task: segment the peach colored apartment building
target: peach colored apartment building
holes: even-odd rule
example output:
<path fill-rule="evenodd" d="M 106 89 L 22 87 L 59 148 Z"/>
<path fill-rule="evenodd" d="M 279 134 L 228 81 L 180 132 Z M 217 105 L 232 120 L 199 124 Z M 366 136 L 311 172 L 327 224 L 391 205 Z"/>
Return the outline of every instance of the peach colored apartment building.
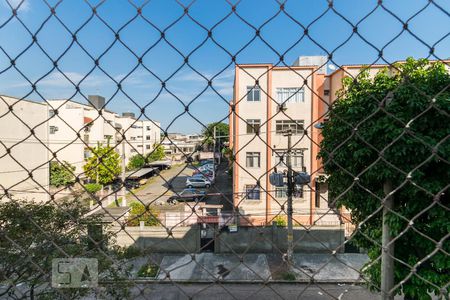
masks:
<path fill-rule="evenodd" d="M 244 217 L 239 219 L 241 225 L 247 224 L 260 225 L 270 224 L 277 214 L 286 215 L 282 210 L 286 210 L 286 193 L 281 188 L 276 188 L 269 183 L 268 176 L 276 166 L 281 172 L 286 168 L 278 157 L 287 150 L 287 137 L 283 136 L 282 131 L 289 127 L 293 130 L 292 143 L 293 147 L 292 160 L 294 171 L 305 171 L 311 174 L 311 183 L 293 196 L 294 222 L 305 224 L 314 224 L 335 225 L 341 222 L 350 223 L 350 213 L 343 208 L 339 211 L 329 209 L 327 184 L 321 180 L 324 174 L 321 161 L 316 159 L 322 134 L 314 125 L 323 122 L 329 107 L 337 98 L 336 92 L 342 88 L 342 80 L 347 77 L 357 78 L 365 65 L 343 65 L 330 74 L 325 74 L 326 57 L 300 57 L 292 67 L 280 67 L 269 64 L 241 64 L 235 66 L 234 96 L 230 104 L 230 143 L 235 159 L 233 166 L 233 197 L 234 205 Z M 372 76 L 386 67 L 391 72 L 396 72 L 396 68 L 386 64 L 370 65 L 369 71 Z M 290 96 L 283 109 L 279 106 Z M 450 71 L 449 60 L 445 60 L 446 67 Z M 260 129 L 257 135 L 255 129 Z"/>
<path fill-rule="evenodd" d="M 240 219 L 240 224 L 250 223 L 256 225 L 269 224 L 286 206 L 286 189 L 273 187 L 268 180 L 268 176 L 276 166 L 279 172 L 287 169 L 284 163 L 287 146 L 287 139 L 282 132 L 288 128 L 292 128 L 292 162 L 294 171 L 305 171 L 311 174 L 312 181 L 310 186 L 299 187 L 293 198 L 294 221 L 304 224 L 311 224 L 320 209 L 327 208 L 327 194 L 326 189 L 316 192 L 317 178 L 321 173 L 320 162 L 316 159 L 318 148 L 320 130 L 312 126 L 322 120 L 322 115 L 326 112 L 328 100 L 324 101 L 324 87 L 325 75 L 320 66 L 304 66 L 280 67 L 269 64 L 248 64 L 235 66 L 234 98 L 231 103 L 230 126 L 230 146 L 233 150 L 235 159 L 233 167 L 233 197 L 234 205 L 244 217 Z"/>

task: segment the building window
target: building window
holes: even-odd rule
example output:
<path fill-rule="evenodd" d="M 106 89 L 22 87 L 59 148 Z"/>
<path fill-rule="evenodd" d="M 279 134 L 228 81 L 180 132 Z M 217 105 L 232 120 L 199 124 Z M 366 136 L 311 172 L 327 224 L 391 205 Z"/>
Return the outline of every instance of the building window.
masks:
<path fill-rule="evenodd" d="M 247 152 L 246 155 L 246 167 L 259 168 L 260 166 L 260 152 Z"/>
<path fill-rule="evenodd" d="M 275 190 L 275 197 L 278 198 L 287 198 L 287 187 L 285 186 L 283 187 L 276 187 Z M 296 185 L 292 195 L 294 199 L 295 198 L 302 198 L 303 196 L 303 190 L 302 186 L 298 185 Z"/>
<path fill-rule="evenodd" d="M 91 157 L 91 151 L 88 149 L 84 149 L 84 159 L 87 159 Z"/>
<path fill-rule="evenodd" d="M 326 89 L 325 91 L 324 89 L 324 95 L 327 96 L 330 94 L 330 90 Z"/>
<path fill-rule="evenodd" d="M 58 131 L 58 127 L 56 126 L 50 126 L 50 134 L 54 134 Z"/>
<path fill-rule="evenodd" d="M 112 139 L 112 135 L 104 135 L 104 139 L 107 140 L 111 140 Z"/>
<path fill-rule="evenodd" d="M 149 150 L 151 149 L 151 145 L 146 145 L 146 149 Z"/>
<path fill-rule="evenodd" d="M 276 123 L 276 134 L 283 134 L 286 130 L 290 129 L 292 130 L 292 134 L 302 134 L 304 130 L 304 120 L 277 120 Z"/>
<path fill-rule="evenodd" d="M 149 131 L 151 130 L 151 126 L 146 126 L 146 130 Z"/>
<path fill-rule="evenodd" d="M 278 198 L 286 198 L 287 196 L 287 187 L 276 187 L 275 190 L 275 197 Z"/>
<path fill-rule="evenodd" d="M 246 197 L 248 200 L 260 200 L 260 187 L 256 185 L 246 185 L 245 187 L 245 191 Z"/>
<path fill-rule="evenodd" d="M 138 145 L 136 146 L 142 148 L 144 146 L 142 145 Z"/>
<path fill-rule="evenodd" d="M 295 185 L 295 188 L 293 192 L 293 198 L 303 198 L 303 186 L 301 185 Z"/>
<path fill-rule="evenodd" d="M 260 90 L 259 86 L 248 86 L 247 89 L 247 101 L 260 101 Z"/>
<path fill-rule="evenodd" d="M 303 169 L 304 163 L 304 157 L 303 150 L 297 149 L 292 149 L 291 152 L 291 163 L 293 168 Z M 275 154 L 275 160 L 276 164 L 275 165 L 276 167 L 287 168 L 286 163 L 286 150 L 282 150 L 284 151 L 276 151 Z"/>
<path fill-rule="evenodd" d="M 248 119 L 246 120 L 247 128 L 247 133 L 255 133 L 259 132 L 260 127 L 261 123 L 261 120 L 259 119 Z"/>
<path fill-rule="evenodd" d="M 135 141 L 136 139 L 136 137 L 132 137 L 134 136 L 130 137 L 131 142 L 132 141 Z"/>
<path fill-rule="evenodd" d="M 53 117 L 55 115 L 55 111 L 52 109 L 50 109 L 49 112 L 49 117 Z"/>
<path fill-rule="evenodd" d="M 146 140 L 150 140 L 151 138 L 150 134 L 149 136 L 148 134 L 146 137 Z"/>
<path fill-rule="evenodd" d="M 129 151 L 133 153 L 137 152 L 136 149 L 133 148 Z"/>
<path fill-rule="evenodd" d="M 278 103 L 300 103 L 304 102 L 304 89 L 302 88 L 277 88 L 276 90 Z"/>

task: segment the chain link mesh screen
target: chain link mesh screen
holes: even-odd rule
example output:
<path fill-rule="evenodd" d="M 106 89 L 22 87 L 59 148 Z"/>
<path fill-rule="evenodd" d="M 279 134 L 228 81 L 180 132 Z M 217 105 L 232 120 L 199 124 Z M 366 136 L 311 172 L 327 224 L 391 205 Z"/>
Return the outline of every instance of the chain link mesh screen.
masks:
<path fill-rule="evenodd" d="M 235 1 L 85 1 L 9 0 L 1 3 L 0 23 L 0 184 L 1 188 L 0 249 L 0 299 L 44 298 L 241 299 L 267 298 L 294 299 L 362 299 L 403 295 L 410 299 L 449 298 L 449 160 L 450 152 L 449 2 L 436 0 L 408 2 L 380 1 Z M 95 259 L 77 265 L 68 258 Z M 299 182 L 298 174 L 309 175 L 307 184 Z M 270 181 L 270 175 L 278 176 L 279 184 Z"/>

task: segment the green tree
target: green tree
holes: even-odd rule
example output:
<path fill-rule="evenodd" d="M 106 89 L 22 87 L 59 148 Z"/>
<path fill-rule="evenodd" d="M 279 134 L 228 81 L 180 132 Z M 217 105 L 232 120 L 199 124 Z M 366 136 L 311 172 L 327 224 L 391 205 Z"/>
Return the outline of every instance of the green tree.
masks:
<path fill-rule="evenodd" d="M 145 206 L 139 202 L 131 202 L 130 205 L 130 215 L 127 222 L 128 226 L 140 226 L 140 221 L 144 221 L 145 226 L 156 226 L 160 225 L 160 221 L 158 219 L 159 212 L 154 208 L 149 206 Z"/>
<path fill-rule="evenodd" d="M 202 135 L 204 136 L 204 144 L 208 145 L 209 146 L 213 145 L 214 129 L 215 126 L 216 130 L 216 138 L 217 136 L 216 142 L 221 144 L 229 141 L 229 125 L 225 123 L 221 122 L 217 122 L 213 123 L 209 123 L 202 131 Z"/>
<path fill-rule="evenodd" d="M 396 237 L 394 256 L 407 264 L 395 262 L 395 284 L 405 281 L 396 291 L 411 299 L 431 299 L 429 293 L 440 294 L 439 287 L 444 287 L 449 292 L 450 270 L 450 243 L 444 239 L 450 230 L 450 221 L 448 184 L 450 180 L 450 169 L 448 163 L 450 159 L 450 118 L 450 77 L 443 63 L 431 63 L 423 59 L 416 61 L 409 58 L 405 64 L 396 64 L 397 72 L 390 72 L 386 69 L 371 77 L 367 69 L 359 75 L 356 82 L 351 78 L 343 79 L 343 88 L 338 94 L 338 99 L 331 108 L 329 119 L 322 130 L 323 138 L 319 155 L 323 160 L 325 172 L 330 175 L 328 179 L 330 199 L 335 199 L 338 206 L 344 206 L 351 210 L 352 222 L 359 225 L 353 239 L 360 246 L 366 249 L 373 264 L 366 269 L 371 281 L 379 287 L 380 275 L 381 235 L 381 211 L 377 211 L 382 205 L 384 183 L 391 182 L 395 188 L 393 213 L 388 214 L 387 219 L 392 236 Z M 443 251 L 434 252 L 440 241 Z M 415 267 L 415 275 L 406 278 Z"/>
<path fill-rule="evenodd" d="M 165 157 L 164 149 L 162 145 L 160 144 L 156 144 L 156 142 L 153 146 L 153 150 L 148 154 L 147 159 L 148 162 L 152 162 L 164 159 Z"/>
<path fill-rule="evenodd" d="M 114 263 L 120 255 L 110 235 L 106 233 L 93 237 L 88 235 L 88 229 L 99 224 L 99 217 L 83 217 L 88 210 L 75 201 L 61 201 L 57 204 L 50 203 L 37 203 L 20 200 L 0 201 L 0 283 L 2 287 L 0 291 L 0 298 L 17 299 L 74 299 L 94 294 L 99 298 L 105 299 L 114 296 L 122 299 L 128 296 L 128 287 L 121 283 L 126 277 L 126 272 L 120 271 Z M 115 284 L 106 286 L 102 290 L 98 289 L 75 288 L 61 289 L 51 288 L 52 259 L 65 257 L 84 258 L 96 258 L 98 262 L 99 277 L 110 280 Z M 20 286 L 20 295 L 15 289 Z M 100 247 L 95 244 L 102 245 L 108 245 L 108 247 Z"/>
<path fill-rule="evenodd" d="M 135 154 L 137 155 L 133 155 L 129 160 L 127 167 L 128 170 L 133 170 L 138 169 L 144 167 L 146 162 L 146 158 L 142 155 L 140 154 Z"/>
<path fill-rule="evenodd" d="M 66 161 L 62 161 L 64 162 L 60 163 L 56 161 L 51 161 L 50 164 L 50 185 L 57 187 L 63 186 L 67 186 L 72 185 L 75 181 L 74 170 L 75 172 L 75 166 L 71 165 Z"/>
<path fill-rule="evenodd" d="M 93 155 L 89 158 L 84 166 L 83 166 L 85 173 L 91 180 L 96 181 L 97 179 L 97 171 L 98 173 L 98 184 L 106 185 L 114 181 L 121 172 L 121 160 L 119 154 L 115 150 L 115 149 L 109 146 L 103 147 L 102 145 L 98 145 L 98 147 L 91 149 Z"/>

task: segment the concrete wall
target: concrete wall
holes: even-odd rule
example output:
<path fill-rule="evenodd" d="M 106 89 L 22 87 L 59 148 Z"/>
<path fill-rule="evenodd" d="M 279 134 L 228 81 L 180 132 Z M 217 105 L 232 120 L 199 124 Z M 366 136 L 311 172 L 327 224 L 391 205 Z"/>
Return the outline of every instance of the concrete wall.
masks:
<path fill-rule="evenodd" d="M 172 229 L 172 236 L 169 236 L 168 233 L 164 227 L 145 227 L 144 230 L 140 230 L 140 227 L 125 227 L 125 230 L 122 230 L 118 227 L 113 227 L 109 229 L 112 232 L 116 232 L 115 236 L 118 246 L 132 246 L 148 250 L 152 252 L 175 253 L 192 253 L 197 252 L 200 248 L 200 234 L 199 229 L 196 225 L 191 227 L 177 227 Z"/>
<path fill-rule="evenodd" d="M 226 232 L 220 233 L 220 238 L 216 238 L 215 245 L 215 251 L 221 253 L 273 253 L 286 252 L 287 246 L 287 229 L 284 227 L 270 226 L 272 227 L 239 227 L 238 232 L 232 233 Z M 298 227 L 294 229 L 294 251 L 304 253 L 329 253 L 337 248 L 344 243 L 344 227 L 317 227 L 313 228 L 309 231 Z M 344 252 L 343 247 L 337 252 Z"/>
<path fill-rule="evenodd" d="M 146 227 L 142 230 L 138 227 L 125 227 L 125 231 L 116 226 L 109 229 L 113 232 L 117 232 L 116 237 L 117 244 L 121 246 L 132 246 L 147 250 L 154 252 L 171 253 L 192 253 L 200 251 L 200 229 L 197 225 L 190 227 L 177 227 L 172 229 L 173 235 L 169 237 L 165 227 Z M 215 248 L 215 253 L 275 253 L 286 252 L 287 246 L 287 232 L 286 228 L 274 226 L 267 227 L 239 227 L 238 232 L 230 233 L 226 231 L 220 232 L 216 231 L 214 244 Z M 344 243 L 344 227 L 318 227 L 312 228 L 308 233 L 305 229 L 296 227 L 294 231 L 295 252 L 306 253 L 329 253 L 335 249 L 339 252 L 343 252 L 344 248 L 337 250 L 337 248 Z"/>

